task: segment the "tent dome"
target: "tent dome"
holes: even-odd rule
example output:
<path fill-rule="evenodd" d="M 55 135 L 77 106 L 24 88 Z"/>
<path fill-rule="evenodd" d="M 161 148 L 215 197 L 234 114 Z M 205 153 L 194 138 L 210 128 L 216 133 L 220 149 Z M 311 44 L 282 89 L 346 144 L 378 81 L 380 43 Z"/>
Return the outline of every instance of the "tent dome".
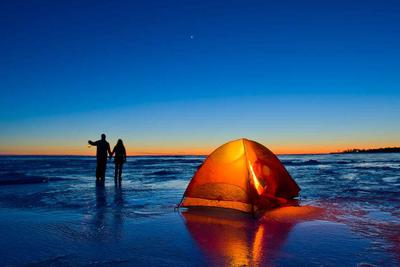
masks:
<path fill-rule="evenodd" d="M 219 147 L 209 155 L 192 178 L 183 196 L 180 207 L 206 206 L 213 207 L 229 208 L 252 213 L 277 206 L 292 198 L 297 197 L 300 189 L 277 157 L 268 149 L 264 146 L 254 141 L 246 139 L 239 139 L 227 143 Z"/>

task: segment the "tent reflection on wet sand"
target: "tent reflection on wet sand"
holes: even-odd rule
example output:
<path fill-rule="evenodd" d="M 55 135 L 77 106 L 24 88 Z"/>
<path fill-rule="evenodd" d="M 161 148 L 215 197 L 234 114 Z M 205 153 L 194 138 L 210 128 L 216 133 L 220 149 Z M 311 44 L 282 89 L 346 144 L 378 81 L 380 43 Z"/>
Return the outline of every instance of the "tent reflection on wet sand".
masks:
<path fill-rule="evenodd" d="M 303 219 L 311 218 L 320 214 L 320 210 L 312 207 L 284 207 L 271 211 L 271 214 L 267 213 L 257 221 L 247 214 L 230 210 L 226 210 L 217 208 L 193 208 L 186 210 L 181 213 L 184 218 L 185 224 L 189 232 L 209 261 L 212 266 L 245 266 L 270 265 L 276 257 L 282 257 L 281 250 L 287 239 L 289 234 L 294 226 Z"/>

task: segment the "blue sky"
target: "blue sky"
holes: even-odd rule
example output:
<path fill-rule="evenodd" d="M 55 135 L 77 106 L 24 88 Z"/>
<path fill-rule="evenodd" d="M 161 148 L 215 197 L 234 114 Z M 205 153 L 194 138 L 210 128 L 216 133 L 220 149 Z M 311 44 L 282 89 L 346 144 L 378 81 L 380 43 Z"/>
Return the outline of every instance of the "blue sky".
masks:
<path fill-rule="evenodd" d="M 40 152 L 51 151 L 83 151 L 82 144 L 89 138 L 94 139 L 102 132 L 108 133 L 112 141 L 122 136 L 135 152 L 175 152 L 208 149 L 234 138 L 251 137 L 279 151 L 296 152 L 301 149 L 289 149 L 306 143 L 310 148 L 308 152 L 319 151 L 325 144 L 327 149 L 359 146 L 400 145 L 398 121 L 400 110 L 400 26 L 400 4 L 395 1 L 9 1 L 0 5 L 0 86 L 2 94 L 0 101 L 0 152 L 7 153 Z"/>

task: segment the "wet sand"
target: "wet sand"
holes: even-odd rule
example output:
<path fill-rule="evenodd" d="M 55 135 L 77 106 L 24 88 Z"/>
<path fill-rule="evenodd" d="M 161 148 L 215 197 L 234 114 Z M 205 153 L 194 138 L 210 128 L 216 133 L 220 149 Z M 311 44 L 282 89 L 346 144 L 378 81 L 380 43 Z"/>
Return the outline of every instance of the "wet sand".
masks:
<path fill-rule="evenodd" d="M 372 241 L 355 232 L 344 223 L 323 220 L 323 214 L 320 209 L 310 207 L 277 209 L 257 220 L 246 214 L 218 209 L 208 210 L 202 209 L 186 210 L 155 216 L 146 215 L 127 218 L 118 213 L 118 208 L 106 209 L 100 202 L 95 213 L 85 215 L 63 211 L 51 212 L 37 212 L 9 210 L 1 209 L 2 217 L 0 224 L 0 253 L 2 266 L 31 264 L 36 265 L 59 265 L 82 266 L 90 265 L 155 266 L 329 266 L 351 266 L 364 265 L 395 266 L 396 261 L 391 254 L 379 249 L 374 249 Z"/>
<path fill-rule="evenodd" d="M 96 161 L 92 158 L 38 157 L 25 157 L 3 158 L 0 162 L 0 178 L 9 179 L 11 170 L 17 170 L 24 174 L 14 173 L 14 177 L 24 179 L 31 176 L 48 178 L 47 183 L 0 185 L 0 266 L 224 266 L 399 266 L 400 259 L 399 168 L 400 158 L 392 156 L 368 156 L 337 155 L 311 156 L 287 156 L 282 159 L 303 190 L 299 207 L 286 207 L 270 211 L 256 220 L 247 214 L 228 210 L 202 209 L 174 211 L 174 207 L 178 203 L 191 177 L 204 158 L 198 157 L 144 157 L 128 158 L 122 188 L 115 188 L 113 180 L 108 178 L 104 189 L 95 187 L 93 176 Z M 113 177 L 109 167 L 107 177 Z"/>

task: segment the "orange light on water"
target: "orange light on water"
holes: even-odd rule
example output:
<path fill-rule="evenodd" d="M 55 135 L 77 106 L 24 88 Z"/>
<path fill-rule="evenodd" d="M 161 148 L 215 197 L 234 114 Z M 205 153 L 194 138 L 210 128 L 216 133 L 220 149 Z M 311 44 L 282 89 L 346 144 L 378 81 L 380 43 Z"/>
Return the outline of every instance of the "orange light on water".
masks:
<path fill-rule="evenodd" d="M 254 238 L 254 240 L 252 246 L 252 250 L 253 262 L 257 263 L 260 262 L 261 259 L 263 255 L 263 247 L 265 247 L 265 245 L 263 245 L 264 240 L 263 240 L 266 233 L 265 232 L 264 225 L 262 224 L 260 224 L 256 231 Z"/>
<path fill-rule="evenodd" d="M 269 211 L 265 212 L 260 221 L 267 220 L 271 220 L 279 222 L 292 222 L 306 220 L 310 220 L 320 218 L 324 211 L 322 208 L 311 206 L 290 206 L 277 208 Z"/>

